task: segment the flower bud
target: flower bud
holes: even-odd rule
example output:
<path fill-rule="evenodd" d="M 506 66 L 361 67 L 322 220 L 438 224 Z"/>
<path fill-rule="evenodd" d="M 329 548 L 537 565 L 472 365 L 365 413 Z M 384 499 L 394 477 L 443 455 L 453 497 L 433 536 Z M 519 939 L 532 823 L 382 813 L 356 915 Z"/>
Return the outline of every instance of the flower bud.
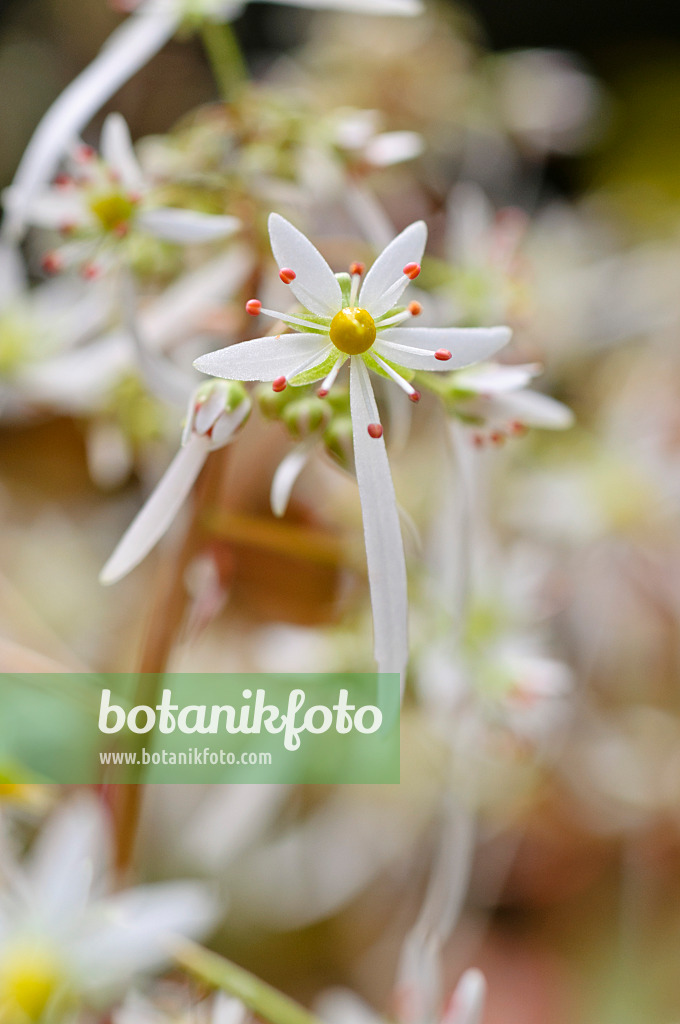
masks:
<path fill-rule="evenodd" d="M 341 415 L 333 418 L 324 432 L 323 441 L 327 451 L 343 468 L 350 468 L 353 463 L 353 438 L 351 417 L 347 415 Z"/>
<path fill-rule="evenodd" d="M 296 390 L 292 388 L 286 388 L 281 391 L 273 391 L 271 383 L 265 383 L 257 386 L 254 390 L 254 395 L 261 413 L 267 420 L 281 420 L 285 407 L 291 402 L 297 400 Z"/>
<path fill-rule="evenodd" d="M 282 412 L 281 418 L 293 437 L 297 439 L 302 439 L 328 424 L 331 418 L 331 409 L 325 401 L 312 395 L 306 395 L 299 399 L 295 399 L 287 404 Z"/>
<path fill-rule="evenodd" d="M 252 406 L 251 399 L 241 382 L 214 379 L 202 384 L 193 395 L 190 405 L 182 441 L 185 445 L 192 433 L 209 438 L 211 451 L 217 450 L 227 444 L 233 437 L 237 430 L 241 428 L 249 416 Z"/>

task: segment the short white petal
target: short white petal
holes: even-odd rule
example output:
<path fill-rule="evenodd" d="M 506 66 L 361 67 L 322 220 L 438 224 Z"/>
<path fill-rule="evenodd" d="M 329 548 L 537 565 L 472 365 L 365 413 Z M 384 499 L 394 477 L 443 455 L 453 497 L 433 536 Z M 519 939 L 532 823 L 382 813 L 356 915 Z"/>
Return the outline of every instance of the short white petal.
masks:
<path fill-rule="evenodd" d="M 204 434 L 213 427 L 217 419 L 224 410 L 224 395 L 217 386 L 209 395 L 205 401 L 201 403 L 196 411 L 193 425 L 197 433 Z"/>
<path fill-rule="evenodd" d="M 486 994 L 486 981 L 482 972 L 475 968 L 469 968 L 463 975 L 457 985 L 453 995 L 450 1007 L 444 1015 L 443 1024 L 481 1024 Z"/>
<path fill-rule="evenodd" d="M 387 16 L 392 15 L 411 16 L 422 13 L 423 7 L 417 0 L 366 0 L 366 3 L 361 0 L 294 0 L 295 6 L 324 10 L 326 9 L 356 12 L 362 14 L 383 15 Z M 292 0 L 270 0 L 270 2 L 281 3 L 290 3 Z"/>
<path fill-rule="evenodd" d="M 213 376 L 236 380 L 270 381 L 294 372 L 305 358 L 310 358 L 317 352 L 321 363 L 328 343 L 326 336 L 303 333 L 257 338 L 206 354 L 195 361 L 194 365 L 199 371 Z"/>
<path fill-rule="evenodd" d="M 310 311 L 321 316 L 333 316 L 342 308 L 342 295 L 340 286 L 328 263 L 304 234 L 278 214 L 272 213 L 269 218 L 269 232 L 273 254 L 280 269 L 292 269 L 296 275 L 289 287 L 298 300 Z"/>
<path fill-rule="evenodd" d="M 224 412 L 217 420 L 210 434 L 210 451 L 215 451 L 224 446 L 232 440 L 235 433 L 251 412 L 251 404 L 249 400 L 243 400 L 236 408 L 229 412 Z"/>
<path fill-rule="evenodd" d="M 208 442 L 206 438 L 194 435 L 177 454 L 159 483 L 124 535 L 100 574 L 100 583 L 111 584 L 122 578 L 141 562 L 166 532 L 197 478 L 208 454 Z"/>
<path fill-rule="evenodd" d="M 20 236 L 25 229 L 25 219 L 36 191 L 52 177 L 65 151 L 104 103 L 156 53 L 161 49 L 174 33 L 178 25 L 178 16 L 169 11 L 165 13 L 138 13 L 127 19 L 110 37 L 95 59 L 60 95 L 41 120 L 25 151 L 11 185 L 12 202 L 3 229 L 7 233 Z"/>
<path fill-rule="evenodd" d="M 144 175 L 135 154 L 128 126 L 123 116 L 118 113 L 113 113 L 107 116 L 102 129 L 100 148 L 103 159 L 120 177 L 122 183 L 127 189 L 142 191 L 144 184 Z"/>
<path fill-rule="evenodd" d="M 541 365 L 536 363 L 526 364 L 502 365 L 495 362 L 473 367 L 469 370 L 463 370 L 456 379 L 462 388 L 468 389 L 483 394 L 498 394 L 523 388 L 535 377 L 541 373 Z"/>
<path fill-rule="evenodd" d="M 195 211 L 167 207 L 141 211 L 136 218 L 136 226 L 160 239 L 180 244 L 196 244 L 232 235 L 239 229 L 240 223 L 238 219 L 230 216 L 212 215 Z"/>
<path fill-rule="evenodd" d="M 383 346 L 385 350 L 385 357 L 412 369 L 455 370 L 487 359 L 508 343 L 512 333 L 509 327 L 475 328 L 415 328 L 389 328 L 379 333 L 376 345 L 379 354 L 383 355 Z M 402 362 L 395 350 L 390 350 L 393 344 L 424 350 L 422 355 L 405 353 Z M 430 354 L 440 349 L 451 351 L 451 359 L 442 361 L 432 359 Z"/>
<path fill-rule="evenodd" d="M 309 459 L 315 443 L 315 439 L 299 445 L 287 454 L 276 469 L 272 482 L 270 494 L 270 502 L 273 514 L 278 517 L 283 516 L 287 510 L 292 490 L 299 476 Z"/>
<path fill-rule="evenodd" d="M 342 988 L 332 988 L 323 991 L 314 1008 L 316 1013 L 327 1024 L 381 1024 L 383 1019 L 362 999 L 350 990 Z"/>
<path fill-rule="evenodd" d="M 424 146 L 423 138 L 418 134 L 410 131 L 395 131 L 376 135 L 368 144 L 364 151 L 364 156 L 368 163 L 377 167 L 384 167 L 415 158 L 422 153 Z"/>
<path fill-rule="evenodd" d="M 383 437 L 373 438 L 368 433 L 368 423 L 379 423 L 379 418 L 366 365 L 360 357 L 353 356 L 350 361 L 350 398 L 356 471 L 361 502 L 374 628 L 374 653 L 380 672 L 403 672 L 408 658 L 407 621 L 407 585 L 404 553 L 395 494 Z"/>
<path fill-rule="evenodd" d="M 218 992 L 214 998 L 213 1008 L 212 1013 L 211 1024 L 244 1024 L 248 1011 L 245 1005 L 237 998 L 228 996 L 223 992 Z"/>
<path fill-rule="evenodd" d="M 562 403 L 551 397 L 528 389 L 509 394 L 493 396 L 489 404 L 493 410 L 492 415 L 494 419 L 503 418 L 512 421 L 517 421 L 526 426 L 558 430 L 570 428 L 574 422 L 574 416 L 572 410 Z"/>
<path fill-rule="evenodd" d="M 427 239 L 427 228 L 423 220 L 412 224 L 394 238 L 378 257 L 367 273 L 362 285 L 357 305 L 367 309 L 374 317 L 380 316 L 399 303 L 399 298 L 410 281 L 403 273 L 404 266 L 412 262 L 421 263 Z M 400 287 L 386 294 L 397 281 L 401 281 Z"/>

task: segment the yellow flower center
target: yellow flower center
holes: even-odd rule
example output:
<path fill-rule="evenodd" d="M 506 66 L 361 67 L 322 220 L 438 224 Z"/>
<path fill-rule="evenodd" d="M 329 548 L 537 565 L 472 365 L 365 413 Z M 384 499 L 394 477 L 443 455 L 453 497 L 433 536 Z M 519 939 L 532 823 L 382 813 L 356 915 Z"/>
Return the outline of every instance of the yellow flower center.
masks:
<path fill-rule="evenodd" d="M 64 990 L 65 976 L 63 966 L 52 952 L 44 948 L 31 945 L 21 945 L 0 954 L 0 1022 L 10 1024 L 29 1024 L 40 1021 L 52 1000 Z"/>
<path fill-rule="evenodd" d="M 367 310 L 353 307 L 346 307 L 336 314 L 331 323 L 330 330 L 330 340 L 338 350 L 350 355 L 356 355 L 367 351 L 375 341 L 376 335 L 376 328 L 374 320 Z"/>
<path fill-rule="evenodd" d="M 120 192 L 111 192 L 99 196 L 90 203 L 90 209 L 105 231 L 114 231 L 127 224 L 134 214 L 135 204 L 129 197 Z"/>

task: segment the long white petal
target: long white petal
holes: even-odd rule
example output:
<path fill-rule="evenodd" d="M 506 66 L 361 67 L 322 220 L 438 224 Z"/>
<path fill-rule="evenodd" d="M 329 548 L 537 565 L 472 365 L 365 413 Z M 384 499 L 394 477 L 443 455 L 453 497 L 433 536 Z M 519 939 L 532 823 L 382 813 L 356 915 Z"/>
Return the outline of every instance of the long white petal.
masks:
<path fill-rule="evenodd" d="M 485 360 L 507 344 L 512 333 L 509 327 L 477 328 L 397 328 L 386 328 L 379 333 L 376 344 L 377 350 L 383 357 L 413 369 L 455 370 Z M 431 354 L 441 349 L 451 352 L 451 358 L 447 360 L 433 360 Z M 399 352 L 393 345 L 413 350 L 422 349 L 422 356 L 416 351 Z"/>
<path fill-rule="evenodd" d="M 422 13 L 423 7 L 417 0 L 365 0 L 314 0 L 294 0 L 295 6 L 306 7 L 321 10 L 326 9 L 347 11 L 359 13 L 386 16 L 392 15 L 411 16 Z M 281 3 L 290 3 L 292 0 L 270 0 L 270 2 Z"/>
<path fill-rule="evenodd" d="M 380 316 L 396 305 L 401 295 L 409 283 L 409 278 L 404 275 L 403 270 L 407 264 L 421 262 L 427 239 L 427 228 L 423 220 L 412 224 L 394 238 L 378 257 L 366 275 L 359 296 L 358 305 L 366 309 L 375 317 Z M 401 282 L 397 289 L 391 290 L 396 282 Z"/>
<path fill-rule="evenodd" d="M 298 446 L 285 456 L 275 471 L 271 486 L 270 497 L 270 502 L 273 514 L 278 517 L 282 517 L 285 513 L 288 506 L 292 490 L 301 472 L 308 461 L 317 439 L 311 439 Z"/>
<path fill-rule="evenodd" d="M 280 269 L 291 269 L 297 277 L 290 283 L 290 289 L 299 301 L 313 313 L 323 316 L 334 316 L 342 307 L 342 295 L 340 286 L 328 263 L 311 242 L 297 229 L 284 218 L 273 212 L 269 218 L 269 229 L 272 251 Z"/>
<path fill-rule="evenodd" d="M 209 353 L 197 359 L 193 365 L 200 371 L 213 376 L 236 380 L 270 381 L 293 372 L 303 360 L 318 352 L 319 362 L 323 361 L 327 338 L 309 333 L 257 338 Z"/>
<path fill-rule="evenodd" d="M 159 239 L 180 244 L 195 244 L 209 241 L 234 234 L 240 226 L 238 219 L 230 216 L 212 215 L 195 211 L 166 207 L 140 212 L 136 219 L 136 225 Z"/>
<path fill-rule="evenodd" d="M 100 143 L 100 149 L 103 159 L 113 170 L 117 172 L 123 185 L 129 190 L 141 190 L 144 185 L 144 175 L 135 154 L 128 126 L 123 116 L 117 112 L 108 115 L 103 125 Z"/>
<path fill-rule="evenodd" d="M 368 143 L 364 151 L 364 156 L 368 163 L 377 167 L 384 167 L 412 159 L 421 154 L 424 148 L 424 142 L 422 136 L 412 131 L 395 131 L 378 134 Z"/>
<path fill-rule="evenodd" d="M 65 151 L 92 117 L 111 96 L 161 49 L 174 33 L 178 25 L 178 15 L 170 12 L 137 13 L 126 20 L 109 38 L 97 57 L 61 94 L 43 117 L 25 151 L 10 188 L 9 199 L 3 232 L 20 238 L 25 229 L 25 219 L 34 195 L 40 186 L 51 179 Z"/>
<path fill-rule="evenodd" d="M 408 655 L 407 622 L 407 585 L 404 553 L 395 494 L 383 438 L 373 438 L 368 433 L 368 424 L 380 422 L 367 368 L 361 357 L 352 357 L 350 361 L 350 402 L 353 430 L 355 462 L 361 502 L 374 628 L 374 653 L 380 672 L 404 672 Z"/>
<path fill-rule="evenodd" d="M 207 438 L 193 435 L 184 447 L 180 449 L 154 491 L 127 530 L 100 574 L 100 583 L 111 584 L 120 579 L 138 565 L 156 544 L 167 530 L 185 500 L 198 476 L 208 454 L 209 442 Z"/>

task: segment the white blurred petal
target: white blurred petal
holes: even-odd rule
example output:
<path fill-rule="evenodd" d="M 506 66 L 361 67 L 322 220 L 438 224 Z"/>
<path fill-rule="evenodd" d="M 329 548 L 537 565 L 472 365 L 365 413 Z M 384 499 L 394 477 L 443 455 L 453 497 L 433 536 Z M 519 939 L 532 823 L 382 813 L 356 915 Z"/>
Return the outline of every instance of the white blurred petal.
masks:
<path fill-rule="evenodd" d="M 374 628 L 374 653 L 380 672 L 403 672 L 408 656 L 407 625 L 407 586 L 404 553 L 395 494 L 383 437 L 373 438 L 368 433 L 368 423 L 379 423 L 379 417 L 366 365 L 359 356 L 350 359 L 350 401 L 354 444 L 355 464 L 361 502 Z"/>
<path fill-rule="evenodd" d="M 270 495 L 270 502 L 273 514 L 278 517 L 282 517 L 287 510 L 292 490 L 301 472 L 308 461 L 317 439 L 311 439 L 299 445 L 286 455 L 277 468 L 272 481 Z"/>
<path fill-rule="evenodd" d="M 423 139 L 419 134 L 409 131 L 395 131 L 376 135 L 367 145 L 364 151 L 364 156 L 368 163 L 377 167 L 384 167 L 415 158 L 422 153 L 424 146 Z"/>
<path fill-rule="evenodd" d="M 422 13 L 422 5 L 416 0 L 364 0 L 323 0 L 294 0 L 295 6 L 323 10 L 334 10 L 349 11 L 363 14 L 411 16 Z M 290 3 L 292 0 L 269 0 L 275 3 Z"/>
<path fill-rule="evenodd" d="M 297 229 L 280 215 L 274 213 L 269 216 L 269 232 L 273 254 L 280 269 L 292 269 L 297 276 L 289 286 L 292 292 L 305 307 L 317 315 L 333 317 L 342 307 L 342 295 L 340 286 L 328 263 L 309 240 Z"/>
<path fill-rule="evenodd" d="M 316 351 L 323 362 L 327 340 L 326 336 L 303 333 L 257 338 L 206 354 L 195 361 L 194 366 L 203 373 L 227 379 L 269 381 L 294 372 L 305 358 L 311 358 Z"/>
<path fill-rule="evenodd" d="M 210 434 L 210 451 L 214 451 L 224 446 L 231 441 L 236 431 L 247 418 L 251 410 L 251 400 L 244 400 L 236 408 L 229 412 L 224 412 L 217 420 Z"/>
<path fill-rule="evenodd" d="M 144 183 L 144 176 L 135 154 L 128 126 L 123 116 L 117 112 L 108 115 L 103 125 L 100 144 L 101 154 L 104 160 L 120 177 L 122 183 L 128 190 L 142 190 Z"/>
<path fill-rule="evenodd" d="M 464 370 L 455 378 L 462 388 L 469 389 L 484 394 L 497 394 L 516 390 L 524 387 L 535 377 L 541 373 L 541 365 L 536 363 L 528 364 L 505 365 L 494 363 L 476 366 L 469 370 Z"/>
<path fill-rule="evenodd" d="M 332 988 L 322 992 L 314 1008 L 316 1013 L 327 1024 L 381 1024 L 382 1018 L 366 1003 L 352 991 L 342 988 Z"/>
<path fill-rule="evenodd" d="M 567 406 L 551 397 L 532 390 L 523 390 L 511 394 L 494 396 L 492 400 L 493 419 L 501 418 L 522 423 L 526 426 L 558 430 L 570 428 L 574 422 L 574 414 Z"/>
<path fill-rule="evenodd" d="M 409 226 L 390 242 L 378 257 L 367 273 L 362 285 L 358 299 L 358 304 L 369 311 L 374 318 L 382 315 L 398 304 L 398 300 L 411 280 L 403 274 L 404 266 L 412 262 L 421 263 L 427 239 L 427 227 L 423 221 L 417 221 Z M 399 281 L 399 287 L 389 290 Z"/>
<path fill-rule="evenodd" d="M 66 225 L 71 225 L 78 227 L 95 222 L 93 217 L 84 204 L 82 194 L 75 189 L 63 188 L 51 188 L 33 197 L 29 208 L 26 212 L 26 222 L 36 226 L 51 229 L 59 229 Z M 13 202 L 10 196 L 10 209 Z M 13 192 L 14 186 L 9 191 Z"/>
<path fill-rule="evenodd" d="M 4 231 L 19 237 L 25 229 L 25 219 L 37 190 L 52 177 L 64 152 L 103 104 L 156 53 L 161 49 L 174 33 L 178 25 L 178 17 L 169 10 L 163 14 L 141 12 L 127 19 L 109 38 L 93 62 L 68 85 L 43 117 L 25 151 L 12 183 Z"/>
<path fill-rule="evenodd" d="M 449 1007 L 443 1019 L 442 1024 L 481 1024 L 486 994 L 486 981 L 482 972 L 475 968 L 469 968 L 462 976 L 455 990 Z"/>
<path fill-rule="evenodd" d="M 206 400 L 198 406 L 193 422 L 193 426 L 197 433 L 202 434 L 206 434 L 214 425 L 221 413 L 224 413 L 224 395 L 220 389 L 216 387 L 209 395 Z"/>
<path fill-rule="evenodd" d="M 211 1020 L 211 1024 L 243 1024 L 248 1014 L 247 1008 L 239 999 L 227 995 L 223 992 L 218 992 L 214 998 L 212 1014 Z"/>
<path fill-rule="evenodd" d="M 234 234 L 240 227 L 239 219 L 229 216 L 213 215 L 190 210 L 167 207 L 141 211 L 136 218 L 136 225 L 159 239 L 180 244 L 192 244 L 206 242 Z"/>
<path fill-rule="evenodd" d="M 127 530 L 100 574 L 100 582 L 107 584 L 114 583 L 136 567 L 151 550 L 167 530 L 185 500 L 200 472 L 209 451 L 208 439 L 194 435 L 185 446 L 180 449 L 154 491 Z"/>

